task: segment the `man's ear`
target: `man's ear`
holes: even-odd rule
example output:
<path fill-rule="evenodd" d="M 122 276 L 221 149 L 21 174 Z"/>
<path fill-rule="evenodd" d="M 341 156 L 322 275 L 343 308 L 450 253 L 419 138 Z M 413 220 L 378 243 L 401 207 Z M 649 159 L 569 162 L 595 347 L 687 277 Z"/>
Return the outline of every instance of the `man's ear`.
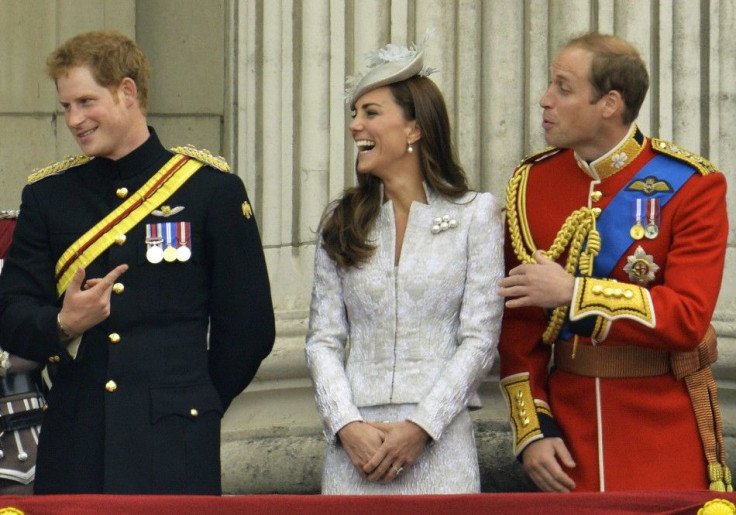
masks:
<path fill-rule="evenodd" d="M 121 96 L 121 100 L 129 107 L 138 101 L 137 92 L 137 86 L 134 80 L 129 77 L 122 78 L 122 80 L 118 88 L 118 91 Z"/>
<path fill-rule="evenodd" d="M 625 108 L 625 102 L 621 94 L 616 90 L 612 90 L 603 95 L 603 96 L 599 101 L 602 107 L 602 115 L 606 118 L 611 118 L 618 115 L 623 116 Z"/>

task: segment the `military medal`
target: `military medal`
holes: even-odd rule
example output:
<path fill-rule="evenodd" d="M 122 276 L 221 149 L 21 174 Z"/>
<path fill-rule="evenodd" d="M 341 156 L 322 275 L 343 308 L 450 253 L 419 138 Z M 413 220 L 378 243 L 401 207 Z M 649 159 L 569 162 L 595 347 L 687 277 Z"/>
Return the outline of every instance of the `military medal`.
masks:
<path fill-rule="evenodd" d="M 177 261 L 176 224 L 172 222 L 167 222 L 162 225 L 164 225 L 164 243 L 165 249 L 163 254 L 163 258 L 166 262 L 171 263 Z"/>
<path fill-rule="evenodd" d="M 175 248 L 171 245 L 168 245 L 164 251 L 163 252 L 163 258 L 165 261 L 170 263 L 176 261 L 177 256 L 177 252 Z"/>
<path fill-rule="evenodd" d="M 161 228 L 160 224 L 146 224 L 146 237 L 145 241 L 147 246 L 146 259 L 153 264 L 158 264 L 163 260 L 164 252 L 161 246 L 163 242 L 163 238 L 161 236 Z"/>
<path fill-rule="evenodd" d="M 182 245 L 177 249 L 177 260 L 181 262 L 185 262 L 189 260 L 191 256 L 191 251 L 187 246 L 183 245 Z"/>
<path fill-rule="evenodd" d="M 643 286 L 654 280 L 656 272 L 661 268 L 654 262 L 652 255 L 647 254 L 645 250 L 639 245 L 634 254 L 627 257 L 627 265 L 624 266 L 624 270 L 628 275 L 631 281 L 635 283 Z"/>
<path fill-rule="evenodd" d="M 653 239 L 657 237 L 659 233 L 659 222 L 660 214 L 659 199 L 657 198 L 647 199 L 647 219 L 648 221 L 645 230 L 645 236 L 649 239 Z"/>
<path fill-rule="evenodd" d="M 630 235 L 633 239 L 638 240 L 642 239 L 643 238 L 645 234 L 645 230 L 643 226 L 642 226 L 640 222 L 638 222 L 633 226 L 631 227 L 630 231 Z"/>
<path fill-rule="evenodd" d="M 636 199 L 635 208 L 635 224 L 631 227 L 630 232 L 630 236 L 635 240 L 639 240 L 643 238 L 645 234 L 645 230 L 641 223 L 642 217 L 642 199 Z"/>
<path fill-rule="evenodd" d="M 146 257 L 149 262 L 153 264 L 157 264 L 161 262 L 163 258 L 164 253 L 160 245 L 154 245 L 149 247 L 146 253 Z"/>
<path fill-rule="evenodd" d="M 659 230 L 657 226 L 653 224 L 648 224 L 645 228 L 645 234 L 644 232 L 645 237 L 649 239 L 653 239 L 657 237 L 659 233 Z"/>
<path fill-rule="evenodd" d="M 191 224 L 188 222 L 179 222 L 176 224 L 177 234 L 177 238 L 179 245 L 177 249 L 177 260 L 181 262 L 185 262 L 189 260 L 191 256 L 191 250 L 189 245 L 191 245 Z"/>

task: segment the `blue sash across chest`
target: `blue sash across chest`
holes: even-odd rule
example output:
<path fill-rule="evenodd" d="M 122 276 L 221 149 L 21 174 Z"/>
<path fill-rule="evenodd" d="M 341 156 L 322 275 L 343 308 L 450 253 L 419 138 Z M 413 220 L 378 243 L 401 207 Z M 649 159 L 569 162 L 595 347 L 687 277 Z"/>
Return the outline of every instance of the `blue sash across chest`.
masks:
<path fill-rule="evenodd" d="M 594 261 L 593 277 L 604 278 L 609 277 L 614 267 L 621 257 L 635 240 L 630 235 L 631 224 L 624 222 L 630 220 L 631 206 L 637 199 L 642 197 L 659 199 L 660 210 L 673 197 L 696 170 L 688 164 L 664 156 L 658 155 L 641 168 L 626 186 L 622 188 L 600 215 L 597 221 L 596 225 L 601 237 L 601 249 Z M 653 191 L 651 193 L 631 188 L 636 181 L 643 181 L 651 177 L 664 182 L 670 187 L 665 191 Z"/>

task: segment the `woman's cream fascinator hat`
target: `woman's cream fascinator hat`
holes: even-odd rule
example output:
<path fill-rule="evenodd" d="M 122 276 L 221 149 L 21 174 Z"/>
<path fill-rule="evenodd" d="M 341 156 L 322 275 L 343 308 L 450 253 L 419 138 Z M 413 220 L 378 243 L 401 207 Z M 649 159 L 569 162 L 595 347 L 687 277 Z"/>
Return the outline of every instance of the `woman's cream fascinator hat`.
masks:
<path fill-rule="evenodd" d="M 414 76 L 428 76 L 438 70 L 423 65 L 423 52 L 434 33 L 434 29 L 428 29 L 421 43 L 410 48 L 393 44 L 388 44 L 384 47 L 366 54 L 365 57 L 368 70 L 366 73 L 347 77 L 346 82 L 345 100 L 351 109 L 355 109 L 355 101 L 362 95 L 371 90 L 408 79 Z"/>

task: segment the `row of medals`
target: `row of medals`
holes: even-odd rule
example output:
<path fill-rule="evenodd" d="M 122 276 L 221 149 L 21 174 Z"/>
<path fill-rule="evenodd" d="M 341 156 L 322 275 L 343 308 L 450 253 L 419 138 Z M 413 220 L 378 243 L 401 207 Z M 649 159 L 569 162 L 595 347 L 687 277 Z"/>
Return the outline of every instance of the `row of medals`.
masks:
<path fill-rule="evenodd" d="M 157 264 L 163 261 L 170 263 L 177 262 L 187 262 L 191 257 L 191 251 L 187 240 L 191 240 L 190 231 L 190 224 L 187 222 L 164 222 L 166 223 L 146 224 L 146 237 L 145 241 L 147 246 L 146 257 L 147 261 L 153 264 Z"/>
<path fill-rule="evenodd" d="M 146 259 L 153 264 L 157 264 L 163 261 L 171 263 L 176 261 L 185 262 L 189 260 L 191 256 L 191 251 L 184 241 L 177 249 L 171 243 L 164 248 L 163 247 L 163 238 L 158 238 L 154 239 L 150 239 L 146 241 L 148 248 L 146 252 Z"/>
<path fill-rule="evenodd" d="M 630 229 L 630 236 L 635 240 L 641 240 L 642 238 L 655 239 L 659 233 L 659 228 L 656 222 L 657 222 L 659 215 L 659 202 L 655 199 L 649 199 L 646 208 L 649 213 L 647 224 L 643 225 L 641 221 L 642 217 L 640 214 L 641 199 L 637 199 L 637 207 L 635 217 L 635 223 Z"/>
<path fill-rule="evenodd" d="M 636 240 L 640 240 L 645 237 L 649 239 L 653 239 L 657 237 L 659 233 L 659 229 L 657 225 L 653 222 L 648 223 L 646 226 L 643 226 L 641 222 L 637 220 L 636 224 L 631 227 L 630 232 L 631 237 Z"/>

